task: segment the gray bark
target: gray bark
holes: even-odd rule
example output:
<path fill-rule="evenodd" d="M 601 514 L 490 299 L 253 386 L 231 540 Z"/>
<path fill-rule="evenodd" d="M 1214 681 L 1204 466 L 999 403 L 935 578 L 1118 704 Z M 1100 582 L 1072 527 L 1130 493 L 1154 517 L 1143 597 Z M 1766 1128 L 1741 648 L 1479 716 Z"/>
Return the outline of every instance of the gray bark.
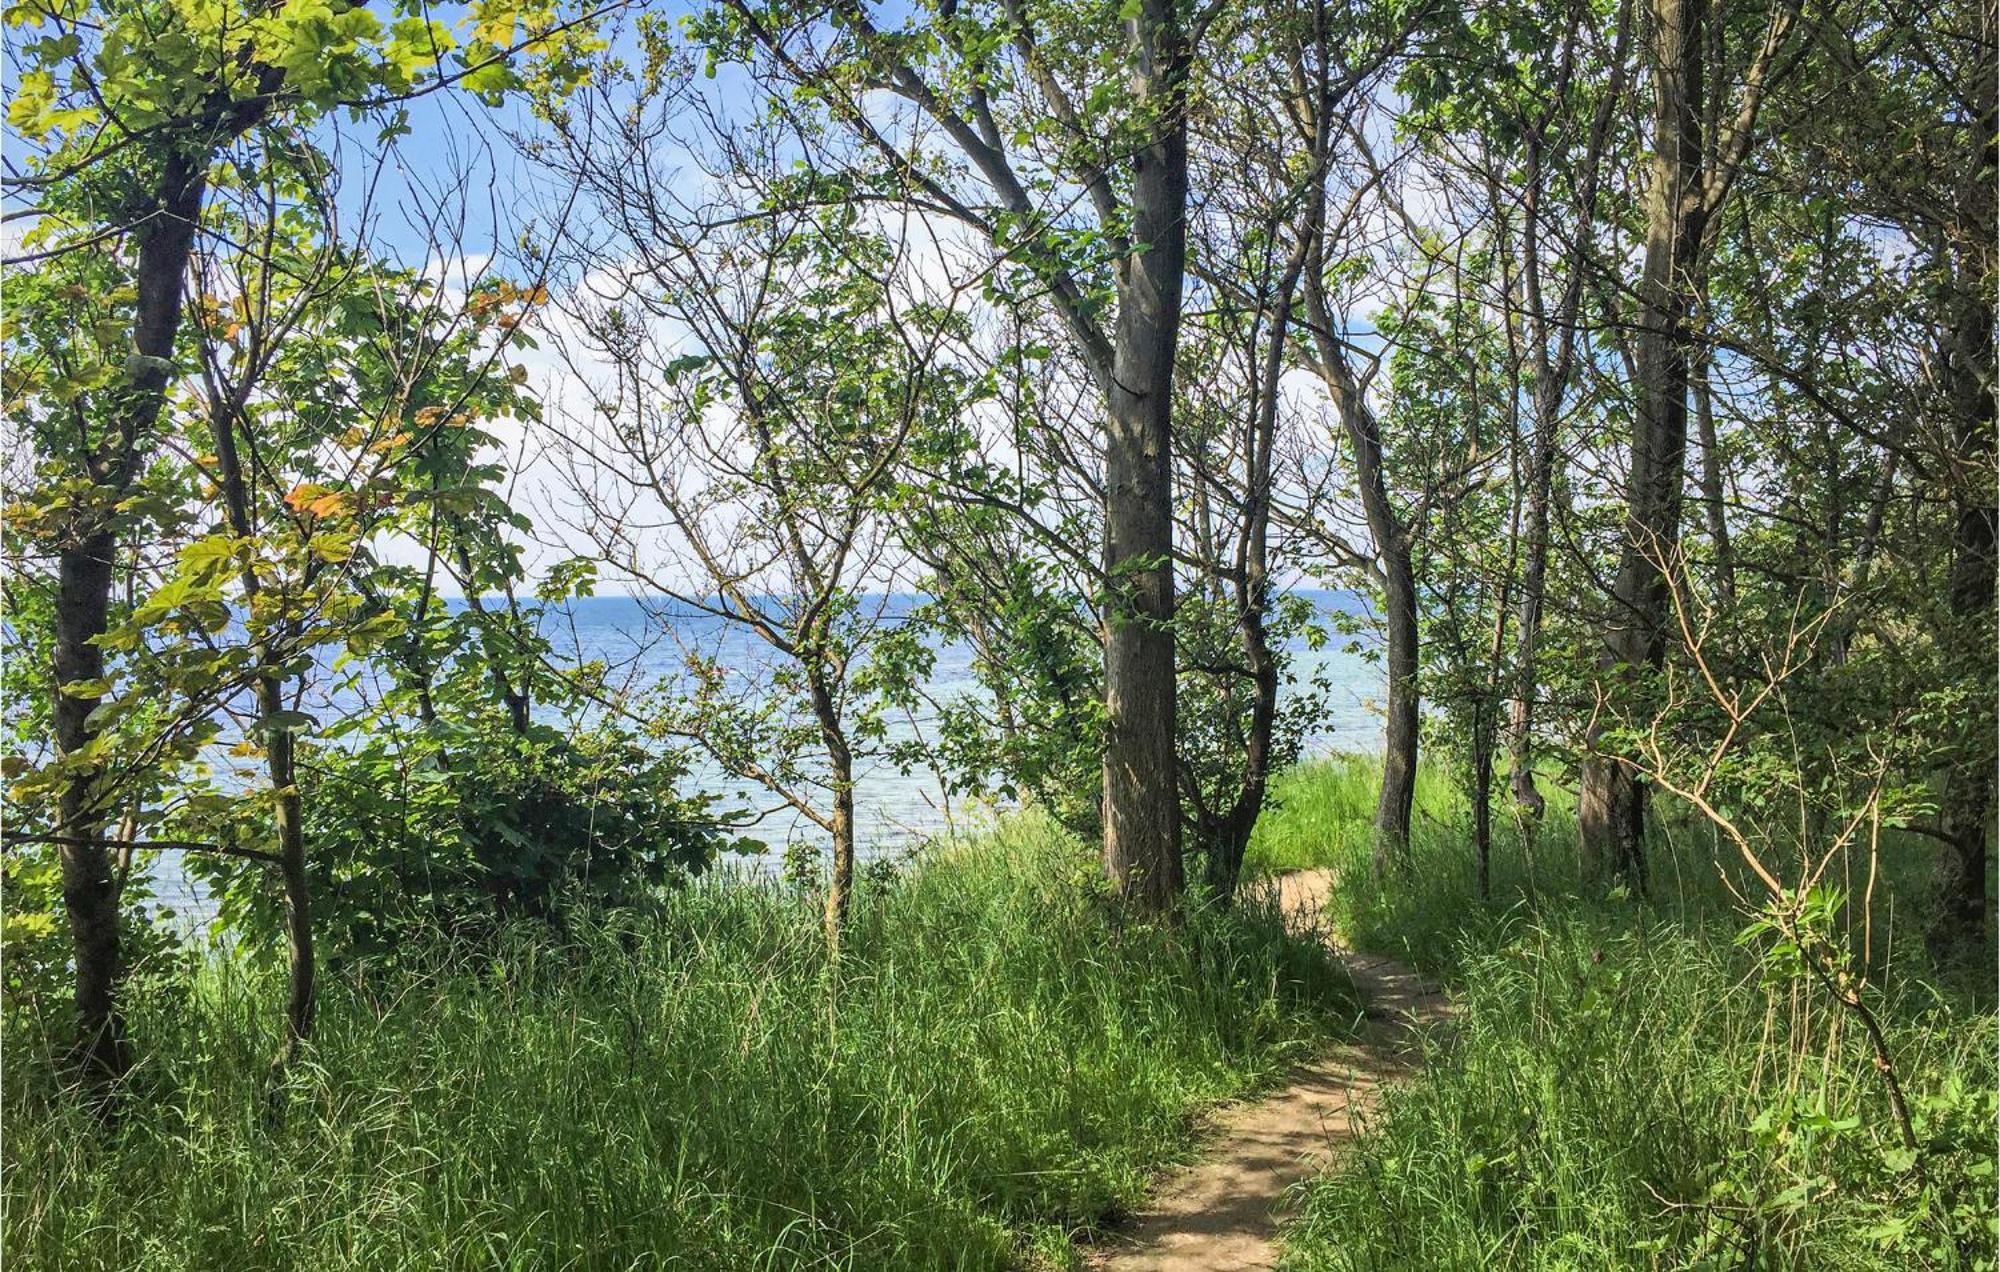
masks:
<path fill-rule="evenodd" d="M 1697 292 L 1695 274 L 1708 212 L 1703 186 L 1701 121 L 1704 117 L 1706 0 L 1652 0 L 1651 42 L 1655 104 L 1652 168 L 1647 205 L 1647 235 L 1637 317 L 1636 404 L 1627 488 L 1625 530 L 1600 669 L 1607 678 L 1632 690 L 1662 661 L 1669 592 L 1662 565 L 1677 540 L 1683 495 L 1690 377 L 1690 317 Z M 1646 790 L 1636 770 L 1601 747 L 1610 721 L 1600 718 L 1590 730 L 1578 810 L 1586 870 L 1596 874 L 1608 869 L 1642 890 L 1645 886 L 1644 829 Z"/>
<path fill-rule="evenodd" d="M 1173 374 L 1178 340 L 1185 261 L 1188 170 L 1185 100 L 1188 48 L 1170 0 L 1144 0 L 1130 25 L 1135 91 L 1143 110 L 1155 111 L 1153 133 L 1134 155 L 1131 203 L 1133 253 L 1122 263 L 1110 380 L 1105 455 L 1105 564 L 1108 592 L 1105 653 L 1104 870 L 1120 893 L 1146 910 L 1163 911 L 1175 905 L 1183 887 L 1177 769 L 1171 466 Z"/>
<path fill-rule="evenodd" d="M 1382 784 L 1373 826 L 1373 859 L 1377 875 L 1410 862 L 1409 835 L 1418 765 L 1420 693 L 1418 679 L 1420 631 L 1409 535 L 1388 495 L 1379 423 L 1332 327 L 1332 314 L 1318 278 L 1309 273 L 1304 291 L 1316 354 L 1314 365 L 1328 389 L 1352 449 L 1363 510 L 1382 570 L 1387 680 Z"/>

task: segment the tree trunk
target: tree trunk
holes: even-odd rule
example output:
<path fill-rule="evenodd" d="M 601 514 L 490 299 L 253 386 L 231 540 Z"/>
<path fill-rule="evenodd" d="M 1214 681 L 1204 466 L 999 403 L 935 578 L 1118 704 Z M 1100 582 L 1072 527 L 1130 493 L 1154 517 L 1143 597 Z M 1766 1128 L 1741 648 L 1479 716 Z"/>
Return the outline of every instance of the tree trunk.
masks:
<path fill-rule="evenodd" d="M 290 729 L 273 729 L 270 724 L 284 708 L 281 680 L 273 674 L 259 678 L 257 697 L 261 716 L 266 723 L 265 745 L 268 775 L 273 789 L 275 826 L 286 907 L 286 929 L 289 978 L 285 1039 L 276 1063 L 282 1068 L 312 1036 L 316 1006 L 316 970 L 309 881 L 307 876 L 301 797 L 298 789 L 295 756 L 295 733 Z M 270 651 L 259 651 L 260 662 L 267 658 Z"/>
<path fill-rule="evenodd" d="M 1269 647 L 1264 618 L 1267 588 L 1261 563 L 1254 568 L 1255 578 L 1239 592 L 1239 633 L 1253 687 L 1250 722 L 1245 741 L 1243 779 L 1233 805 L 1214 831 L 1209 848 L 1206 881 L 1213 896 L 1225 903 L 1232 899 L 1240 882 L 1247 846 L 1267 794 L 1280 679 L 1277 661 Z"/>
<path fill-rule="evenodd" d="M 275 1070 L 286 1066 L 312 1034 L 316 1002 L 316 970 L 309 882 L 306 865 L 301 793 L 297 784 L 295 727 L 279 724 L 285 708 L 282 666 L 290 654 L 284 639 L 274 643 L 267 634 L 254 640 L 251 653 L 258 671 L 254 689 L 271 793 L 279 870 L 284 890 L 289 983 L 284 1041 L 272 1064 Z M 242 464 L 237 432 L 246 423 L 245 408 L 255 388 L 254 377 L 247 376 L 211 405 L 209 421 L 218 486 L 231 535 L 242 541 L 252 540 L 257 531 L 251 500 L 251 484 Z M 254 611 L 263 586 L 254 564 L 246 561 L 239 575 L 246 609 Z M 253 333 L 249 367 L 259 363 L 261 333 Z"/>
<path fill-rule="evenodd" d="M 1995 506 L 1968 504 L 1958 511 L 1951 578 L 1951 616 L 1959 649 L 1976 664 L 1975 682 L 1987 686 L 1967 707 L 1967 738 L 1952 770 L 1948 773 L 1940 811 L 1941 829 L 1952 845 L 1934 945 L 1940 949 L 1977 949 L 1986 923 L 1989 826 L 1994 813 L 1995 753 L 1992 720 L 1977 704 L 1992 702 L 1995 587 Z"/>
<path fill-rule="evenodd" d="M 1733 603 L 1736 595 L 1733 549 L 1728 528 L 1722 460 L 1714 413 L 1713 392 L 1710 377 L 1712 356 L 1705 348 L 1697 355 L 1693 368 L 1693 387 L 1698 431 L 1702 454 L 1701 482 L 1703 512 L 1714 558 L 1713 565 L 1718 593 L 1726 603 Z"/>
<path fill-rule="evenodd" d="M 1163 913 L 1175 905 L 1183 887 L 1176 751 L 1176 698 L 1171 473 L 1173 375 L 1182 305 L 1188 180 L 1184 69 L 1189 54 L 1170 0 L 1143 0 L 1131 25 L 1135 90 L 1143 105 L 1156 111 L 1152 135 L 1133 157 L 1131 238 L 1139 247 L 1121 264 L 1105 454 L 1105 563 L 1108 587 L 1105 656 L 1104 869 L 1120 894 L 1144 910 Z"/>
<path fill-rule="evenodd" d="M 1279 388 L 1286 363 L 1291 310 L 1313 244 L 1303 235 L 1292 250 L 1272 296 L 1270 326 L 1258 377 L 1253 380 L 1244 436 L 1245 480 L 1239 511 L 1238 567 L 1233 573 L 1238 635 L 1253 690 L 1249 726 L 1245 740 L 1243 776 L 1234 802 L 1212 839 L 1208 868 L 1210 892 L 1225 904 L 1234 899 L 1250 837 L 1263 808 L 1269 783 L 1280 681 L 1279 663 L 1271 649 L 1266 619 L 1270 608 L 1270 527 Z"/>
<path fill-rule="evenodd" d="M 1964 706 L 1963 732 L 1947 773 L 1940 808 L 1940 829 L 1951 843 L 1951 856 L 1945 866 L 1945 890 L 1931 940 L 1938 951 L 1978 949 L 1987 919 L 1988 830 L 1994 813 L 1996 764 L 2000 764 L 1990 707 L 1995 695 L 1996 513 L 1993 483 L 1996 431 L 1994 316 L 1986 295 L 1976 289 L 1962 309 L 1943 362 L 1951 409 L 1958 420 L 1957 459 L 1961 470 L 1949 587 L 1949 630 L 1944 641 L 1958 672 L 1980 688 Z M 1986 186 L 1990 191 L 1995 163 L 1991 140 L 1984 150 Z"/>
<path fill-rule="evenodd" d="M 829 950 L 837 956 L 849 913 L 855 868 L 856 848 L 852 755 L 831 689 L 817 673 L 810 678 L 810 691 L 828 760 L 833 793 L 833 804 L 829 828 L 832 844 L 832 863 L 824 905 L 824 927 Z"/>
<path fill-rule="evenodd" d="M 1538 384 L 1534 397 L 1535 425 L 1529 464 L 1526 539 L 1516 639 L 1514 692 L 1509 725 L 1510 780 L 1513 799 L 1526 817 L 1531 831 L 1538 826 L 1546 812 L 1546 800 L 1535 783 L 1534 719 L 1539 687 L 1539 637 L 1545 596 L 1550 534 L 1550 508 L 1556 438 L 1562 396 L 1560 386 Z"/>
<path fill-rule="evenodd" d="M 1476 706 L 1472 732 L 1472 779 L 1473 823 L 1477 890 L 1481 901 L 1490 900 L 1492 841 L 1491 814 L 1491 792 L 1494 764 L 1494 728 L 1488 704 L 1483 701 Z"/>
<path fill-rule="evenodd" d="M 1409 835 L 1418 764 L 1420 697 L 1418 677 L 1420 630 L 1409 537 L 1388 495 L 1379 423 L 1333 329 L 1332 314 L 1318 278 L 1308 274 L 1305 293 L 1316 354 L 1315 367 L 1327 387 L 1353 451 L 1363 509 L 1382 569 L 1386 634 L 1387 689 L 1383 777 L 1373 831 L 1373 860 L 1377 876 L 1410 863 Z"/>
<path fill-rule="evenodd" d="M 1637 397 L 1627 490 L 1627 518 L 1601 669 L 1617 704 L 1638 710 L 1647 672 L 1661 666 L 1669 595 L 1663 567 L 1677 540 L 1683 495 L 1690 377 L 1690 313 L 1699 289 L 1697 271 L 1707 212 L 1702 181 L 1703 53 L 1706 0 L 1653 0 L 1652 46 L 1656 104 L 1645 260 L 1640 286 L 1636 359 Z M 1641 891 L 1646 887 L 1644 848 L 1646 790 L 1635 768 L 1602 748 L 1611 721 L 1600 716 L 1590 730 L 1578 811 L 1585 869 L 1597 875 L 1607 868 Z"/>
<path fill-rule="evenodd" d="M 1515 805 L 1525 815 L 1527 836 L 1537 835 L 1547 804 L 1535 781 L 1534 727 L 1539 685 L 1539 641 L 1546 594 L 1553 478 L 1564 398 L 1572 374 L 1586 279 L 1593 277 L 1586 234 L 1576 232 L 1564 253 L 1566 277 L 1555 314 L 1545 309 L 1543 289 L 1542 198 L 1544 190 L 1543 135 L 1538 131 L 1528 134 L 1526 191 L 1523 201 L 1523 282 L 1532 329 L 1536 374 L 1533 398 L 1534 427 L 1528 484 L 1527 550 L 1518 615 L 1514 695 L 1509 724 L 1510 778 Z M 1633 0 L 1619 0 L 1616 19 L 1610 84 L 1593 112 L 1577 196 L 1576 223 L 1586 226 L 1594 219 L 1603 158 L 1608 147 L 1614 110 L 1623 97 L 1627 47 L 1632 24 Z"/>
<path fill-rule="evenodd" d="M 58 847 L 64 900 L 72 937 L 78 1029 L 73 1058 L 89 1083 L 104 1088 L 122 1076 L 130 1063 L 118 1000 L 123 971 L 117 885 L 112 857 L 100 840 L 107 809 L 97 783 L 101 770 L 94 766 L 69 778 L 59 796 L 57 833 L 72 838 Z M 56 615 L 54 727 L 58 754 L 75 755 L 98 736 L 86 719 L 98 702 L 61 693 L 62 684 L 103 677 L 104 652 L 92 639 L 107 630 L 115 539 L 107 529 L 60 553 Z"/>
<path fill-rule="evenodd" d="M 1387 692 L 1383 778 L 1374 825 L 1374 867 L 1379 877 L 1392 865 L 1403 867 L 1410 863 L 1409 836 L 1418 766 L 1420 693 L 1418 683 L 1419 633 L 1416 594 L 1408 546 L 1397 526 L 1389 539 L 1377 539 L 1386 577 L 1385 612 L 1387 627 Z M 1387 493 L 1379 488 L 1379 471 L 1375 496 L 1364 501 L 1387 507 Z M 1371 509 L 1369 519 L 1372 527 L 1379 518 Z"/>
<path fill-rule="evenodd" d="M 206 186 L 202 167 L 176 154 L 167 157 L 149 203 L 152 213 L 141 222 L 136 270 L 137 302 L 130 381 L 113 402 L 109 434 L 84 460 L 90 477 L 114 505 L 126 495 L 142 467 L 141 447 L 161 412 L 182 313 L 185 279 Z M 118 1002 L 123 972 L 115 870 L 101 839 L 109 794 L 98 789 L 103 767 L 93 764 L 71 773 L 58 799 L 59 832 L 70 839 L 59 850 L 65 905 L 72 932 L 79 1031 L 74 1058 L 90 1083 L 103 1087 L 123 1074 L 130 1062 Z M 68 757 L 86 750 L 100 734 L 89 718 L 97 701 L 62 694 L 62 684 L 102 678 L 106 664 L 98 640 L 108 629 L 116 535 L 98 514 L 91 512 L 59 551 L 53 658 L 56 686 L 53 722 L 57 754 Z"/>

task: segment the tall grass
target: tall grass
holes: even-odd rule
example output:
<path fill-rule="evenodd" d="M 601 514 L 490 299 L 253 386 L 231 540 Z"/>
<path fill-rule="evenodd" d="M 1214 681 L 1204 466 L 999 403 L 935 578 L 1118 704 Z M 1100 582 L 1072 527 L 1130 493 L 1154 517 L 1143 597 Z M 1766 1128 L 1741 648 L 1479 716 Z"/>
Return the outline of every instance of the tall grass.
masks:
<path fill-rule="evenodd" d="M 1186 1150 L 1192 1110 L 1255 1086 L 1352 1014 L 1351 991 L 1318 946 L 1289 937 L 1272 911 L 1191 917 L 1179 930 L 1127 923 L 1092 897 L 1086 855 L 1047 826 L 1024 820 L 864 892 L 837 967 L 830 967 L 810 902 L 774 887 L 698 886 L 668 899 L 658 915 L 555 945 L 524 937 L 491 957 L 371 986 L 348 977 L 329 987 L 319 1035 L 274 1116 L 264 1090 L 273 990 L 262 973 L 218 961 L 179 994 L 135 1003 L 134 1033 L 145 1061 L 125 1122 L 108 1135 L 84 1124 L 36 1064 L 10 1056 L 5 1104 L 5 1255 L 10 1268 L 970 1268 L 1006 1266 L 1032 1252 L 1062 1262 L 1071 1233 L 1135 1203 L 1153 1171 Z"/>
<path fill-rule="evenodd" d="M 1302 763 L 1278 775 L 1271 783 L 1266 809 L 1255 828 L 1246 855 L 1245 871 L 1266 874 L 1367 862 L 1372 838 L 1372 827 L 1381 781 L 1380 761 L 1370 756 L 1338 754 Z M 1457 820 L 1462 797 L 1448 775 L 1427 763 L 1419 768 L 1412 828 L 1413 842 L 1421 843 Z"/>
<path fill-rule="evenodd" d="M 1332 867 L 1336 920 L 1353 943 L 1413 960 L 1444 979 L 1458 1006 L 1456 1019 L 1429 1039 L 1418 1081 L 1390 1093 L 1375 1123 L 1332 1172 L 1309 1187 L 1286 1254 L 1290 1269 L 1992 1267 L 1996 1241 L 1992 959 L 1972 970 L 1929 967 L 1919 938 L 1932 852 L 1915 839 L 1889 844 L 1875 920 L 1877 998 L 1925 1146 L 1922 1173 L 1910 1171 L 1861 1032 L 1815 988 L 1765 974 L 1758 940 L 1738 941 L 1746 920 L 1728 890 L 1734 864 L 1691 822 L 1664 808 L 1650 900 L 1592 889 L 1577 877 L 1574 819 L 1561 805 L 1531 847 L 1508 825 L 1497 838 L 1491 901 L 1475 896 L 1472 854 L 1447 785 L 1433 772 L 1421 787 L 1412 872 L 1375 882 L 1366 856 L 1375 779 L 1367 760 L 1343 760 L 1297 770 L 1280 786 L 1281 804 L 1259 829 L 1257 860 Z"/>

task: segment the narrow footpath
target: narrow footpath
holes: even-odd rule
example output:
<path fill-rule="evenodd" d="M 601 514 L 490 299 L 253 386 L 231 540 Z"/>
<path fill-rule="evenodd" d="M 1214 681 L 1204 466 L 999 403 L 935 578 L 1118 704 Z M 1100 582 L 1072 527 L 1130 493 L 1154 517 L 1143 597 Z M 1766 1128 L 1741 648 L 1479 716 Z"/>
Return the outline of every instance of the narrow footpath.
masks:
<path fill-rule="evenodd" d="M 1274 1267 L 1290 1186 L 1319 1172 L 1380 1100 L 1383 1087 L 1408 1075 L 1413 1031 L 1442 1018 L 1448 1009 L 1444 996 L 1426 985 L 1416 972 L 1394 960 L 1342 950 L 1338 951 L 1366 1005 L 1367 1022 L 1360 1039 L 1332 1049 L 1294 1073 L 1288 1086 L 1257 1102 L 1225 1108 L 1213 1118 L 1202 1157 L 1184 1171 L 1165 1180 L 1148 1207 L 1100 1248 L 1091 1265 L 1100 1272 L 1233 1272 Z M 1294 923 L 1332 938 L 1319 914 L 1332 881 L 1324 870 L 1288 874 L 1279 881 L 1282 904 Z"/>

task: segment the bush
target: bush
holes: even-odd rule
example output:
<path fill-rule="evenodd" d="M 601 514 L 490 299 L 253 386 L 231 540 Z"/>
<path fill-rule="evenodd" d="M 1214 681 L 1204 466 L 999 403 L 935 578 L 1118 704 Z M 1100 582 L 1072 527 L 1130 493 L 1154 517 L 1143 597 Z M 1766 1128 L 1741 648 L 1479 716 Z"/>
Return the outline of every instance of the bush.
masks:
<path fill-rule="evenodd" d="M 308 866 L 320 952 L 331 967 L 357 959 L 378 965 L 408 958 L 432 942 L 486 945 L 508 922 L 525 917 L 560 924 L 573 914 L 644 903 L 667 881 L 707 868 L 723 840 L 704 799 L 677 793 L 686 770 L 677 755 L 652 753 L 617 731 L 602 727 L 570 736 L 539 724 L 522 736 L 485 720 L 389 740 L 372 734 L 355 750 L 318 746 L 302 762 Z M 224 921 L 261 952 L 281 949 L 284 918 L 281 893 L 266 867 L 219 856 L 190 861 L 209 881 Z"/>

